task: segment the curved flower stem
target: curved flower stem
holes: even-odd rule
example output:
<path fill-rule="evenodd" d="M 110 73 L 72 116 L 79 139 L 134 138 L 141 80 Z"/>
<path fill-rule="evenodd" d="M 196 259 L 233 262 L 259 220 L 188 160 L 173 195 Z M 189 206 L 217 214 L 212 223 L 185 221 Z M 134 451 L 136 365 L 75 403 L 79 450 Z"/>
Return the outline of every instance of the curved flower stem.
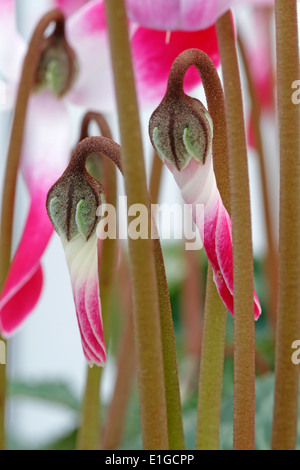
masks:
<path fill-rule="evenodd" d="M 78 436 L 77 448 L 81 450 L 95 450 L 99 448 L 100 428 L 100 411 L 101 407 L 100 392 L 101 381 L 103 369 L 99 367 L 87 368 L 87 376 L 81 418 L 81 423 Z M 101 263 L 99 263 L 99 282 L 101 297 L 102 317 L 104 328 L 104 336 L 106 344 L 108 344 L 109 336 L 108 330 L 112 283 L 113 279 L 115 264 L 115 254 L 116 240 L 108 238 L 102 241 L 101 258 Z M 106 191 L 106 202 L 116 207 L 117 197 L 116 168 L 114 163 L 109 158 L 100 159 L 98 155 L 94 163 L 94 169 L 93 176 L 104 183 Z M 88 136 L 88 129 L 90 122 L 95 121 L 103 137 L 111 138 L 111 133 L 108 124 L 102 115 L 98 113 L 89 112 L 83 117 L 80 141 Z"/>
<path fill-rule="evenodd" d="M 0 236 L 0 294 L 2 290 L 10 267 L 13 221 L 16 184 L 23 139 L 24 129 L 28 102 L 33 87 L 42 51 L 41 46 L 45 31 L 51 22 L 56 22 L 57 27 L 64 28 L 64 15 L 58 10 L 53 10 L 44 16 L 38 24 L 32 36 L 24 62 L 17 96 L 12 128 L 5 172 L 1 211 Z M 6 386 L 6 365 L 0 365 L 0 449 L 4 449 L 5 445 L 5 408 Z"/>
<path fill-rule="evenodd" d="M 246 51 L 244 43 L 240 35 L 238 37 L 238 43 L 242 58 L 247 79 L 252 108 L 253 122 L 256 146 L 260 169 L 265 217 L 266 230 L 268 247 L 267 260 L 267 266 L 269 282 L 270 316 L 270 323 L 274 334 L 276 327 L 277 302 L 278 290 L 278 257 L 273 233 L 274 233 L 273 217 L 272 217 L 268 183 L 265 164 L 265 158 L 262 139 L 260 126 L 261 122 L 261 110 L 251 71 L 248 63 Z"/>
<path fill-rule="evenodd" d="M 58 10 L 53 10 L 45 15 L 38 24 L 32 36 L 24 62 L 17 96 L 8 154 L 7 158 L 4 182 L 1 217 L 0 250 L 0 291 L 2 290 L 10 265 L 12 233 L 16 183 L 24 132 L 25 123 L 28 101 L 34 85 L 41 54 L 41 45 L 43 41 L 45 31 L 50 23 L 54 22 L 64 28 L 64 18 L 63 13 Z"/>
<path fill-rule="evenodd" d="M 144 449 L 168 449 L 168 439 L 165 392 L 158 297 L 156 276 L 150 236 L 148 239 L 129 240 L 129 248 L 134 304 L 134 321 L 142 427 L 143 445 Z M 115 86 L 118 107 L 124 169 L 125 184 L 129 207 L 137 203 L 146 207 L 148 211 L 148 227 L 151 223 L 149 200 L 147 191 L 139 117 L 128 31 L 125 5 L 123 0 L 105 0 Z"/>
<path fill-rule="evenodd" d="M 226 326 L 226 308 L 220 300 L 214 284 L 213 277 L 209 269 L 207 280 L 207 288 L 208 300 L 205 305 L 204 320 L 204 328 L 202 340 L 200 373 L 199 382 L 199 399 L 197 415 L 197 448 L 215 449 L 219 447 L 219 435 L 221 402 Z M 206 96 L 209 113 L 213 121 L 214 134 L 213 143 L 213 162 L 218 188 L 227 211 L 230 213 L 230 190 L 227 141 L 224 96 L 222 86 L 216 70 L 212 62 L 206 54 L 196 49 L 192 49 L 180 55 L 175 62 L 176 66 L 172 67 L 170 74 L 169 83 L 173 81 L 178 89 L 178 83 L 183 84 L 185 74 L 189 67 L 193 65 L 197 68 L 202 80 Z M 207 434 L 207 425 L 211 432 Z M 210 354 L 213 348 L 215 353 Z"/>
<path fill-rule="evenodd" d="M 272 435 L 272 449 L 295 450 L 297 438 L 299 369 L 291 360 L 291 344 L 300 336 L 300 221 L 299 217 L 300 209 L 300 166 L 299 162 L 300 148 L 299 136 L 300 120 L 299 105 L 294 104 L 291 98 L 293 81 L 299 76 L 299 58 L 297 12 L 297 0 L 286 2 L 282 0 L 276 0 L 275 5 L 278 84 L 278 95 L 280 142 L 280 219 L 279 250 L 280 254 L 278 315 L 276 347 L 275 387 L 274 417 Z"/>
<path fill-rule="evenodd" d="M 228 131 L 230 181 L 231 185 L 231 201 L 233 244 L 234 305 L 234 361 L 235 365 L 234 372 L 234 449 L 254 449 L 255 421 L 255 351 L 253 307 L 253 262 L 251 228 L 250 201 L 246 141 L 241 88 L 233 22 L 231 12 L 227 13 L 217 21 L 217 30 L 224 82 L 227 127 Z"/>
<path fill-rule="evenodd" d="M 122 173 L 121 154 L 121 150 L 118 144 L 109 139 L 102 137 L 92 137 L 85 139 L 80 144 L 79 143 L 73 153 L 72 160 L 79 172 L 82 167 L 89 156 L 94 153 L 98 153 L 103 154 L 110 158 Z M 148 422 L 146 419 L 146 428 L 142 428 L 147 438 L 146 442 L 147 446 L 163 448 L 169 444 L 160 439 L 157 439 L 157 435 L 161 434 L 161 428 L 159 433 L 155 428 L 155 423 L 151 421 L 152 416 L 147 416 L 149 409 L 144 409 Z M 140 334 L 145 334 L 145 339 L 142 344 L 138 345 L 143 350 L 138 352 L 142 355 L 142 359 L 152 359 L 150 354 L 151 348 L 151 341 L 153 341 L 153 337 L 149 334 L 148 321 L 147 323 L 148 317 L 144 312 L 151 311 L 151 303 L 149 299 L 148 305 L 144 307 L 143 313 L 147 320 L 138 326 L 142 327 L 146 323 L 145 327 L 141 330 Z M 148 383 L 149 377 L 146 373 L 145 377 L 141 376 L 140 380 L 145 388 L 142 392 L 148 391 L 150 388 L 156 394 L 157 387 L 159 384 L 158 382 L 152 383 L 153 382 Z M 150 396 L 146 396 L 149 403 L 156 412 L 157 417 L 161 418 L 166 417 L 166 414 L 162 415 L 161 413 L 162 409 L 156 410 L 154 405 L 158 402 L 150 400 Z M 147 292 L 146 285 L 145 287 L 139 278 L 136 286 L 136 278 L 133 278 L 135 282 L 135 287 L 143 286 L 142 292 Z M 152 373 L 151 367 L 154 365 L 148 361 L 147 363 L 142 362 L 143 366 L 143 371 L 149 367 Z M 163 386 L 162 397 L 160 397 L 160 401 L 165 404 L 164 388 Z M 163 383 L 163 370 L 157 378 Z M 152 303 L 153 301 L 153 295 L 156 291 L 156 283 L 154 285 L 152 292 Z M 161 354 L 161 339 L 159 334 L 159 351 Z M 167 423 L 162 418 L 160 421 L 161 426 Z M 137 295 L 139 302 L 138 307 L 143 299 Z M 141 406 L 143 407 L 146 405 L 141 400 Z M 162 363 L 158 361 L 158 363 L 155 363 L 156 367 Z M 143 259 L 142 254 L 140 253 L 140 259 Z M 154 280 L 156 282 L 155 273 L 154 274 Z M 153 435 L 155 429 L 157 434 Z M 145 201 L 149 202 L 148 197 Z M 153 325 L 150 321 L 150 326 L 154 326 Z M 141 424 L 145 424 L 143 420 Z M 149 427 L 152 425 L 153 429 Z"/>

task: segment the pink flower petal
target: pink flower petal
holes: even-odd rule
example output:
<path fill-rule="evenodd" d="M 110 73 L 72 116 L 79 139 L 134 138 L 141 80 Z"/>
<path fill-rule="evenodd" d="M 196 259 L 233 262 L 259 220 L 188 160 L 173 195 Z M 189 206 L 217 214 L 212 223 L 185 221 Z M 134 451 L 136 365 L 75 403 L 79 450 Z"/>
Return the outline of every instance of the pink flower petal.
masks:
<path fill-rule="evenodd" d="M 32 196 L 32 200 L 22 237 L 16 253 L 13 259 L 12 263 L 0 300 L 0 322 L 2 334 L 8 336 L 15 332 L 31 312 L 35 306 L 41 293 L 43 277 L 40 265 L 40 260 L 43 253 L 53 232 L 53 229 L 45 210 L 47 190 L 42 192 L 35 192 Z"/>
<path fill-rule="evenodd" d="M 107 33 L 104 1 L 90 1 L 67 21 L 67 37 L 76 54 L 78 63 L 78 77 L 67 98 L 73 103 L 85 106 L 94 109 L 101 109 L 101 112 L 108 111 L 112 109 L 114 101 L 114 94 L 113 79 L 109 49 L 109 42 Z"/>
<path fill-rule="evenodd" d="M 220 16 L 235 5 L 240 0 L 148 0 L 126 0 L 127 4 L 127 9 L 129 18 L 144 27 L 160 30 L 179 31 L 196 31 L 201 29 L 205 29 L 213 25 Z"/>
<path fill-rule="evenodd" d="M 98 279 L 98 262 L 97 239 L 96 233 L 94 233 L 87 242 L 79 233 L 69 242 L 61 236 L 66 255 L 66 258 L 69 270 L 73 293 L 77 318 L 81 336 L 84 353 L 88 363 L 100 366 L 104 364 L 106 356 L 103 331 Z"/>
<path fill-rule="evenodd" d="M 107 111 L 111 111 L 115 105 L 114 91 L 106 23 L 104 2 L 99 0 L 90 2 L 67 21 L 67 36 L 77 56 L 79 71 L 77 79 L 67 98 L 73 103 Z M 212 59 L 216 66 L 219 65 L 219 58 L 216 32 L 214 27 L 207 30 L 189 33 L 185 32 L 175 32 L 171 34 L 170 41 L 166 44 L 166 32 L 162 32 L 139 27 L 134 30 L 131 41 L 140 105 L 151 105 L 161 99 L 165 91 L 170 68 L 174 60 L 180 52 L 191 47 L 197 47 L 205 51 Z M 186 81 L 186 88 L 189 92 L 200 80 L 196 70 L 190 69 L 187 74 Z M 94 61 L 96 55 L 100 60 Z M 99 50 L 103 51 L 99 57 Z"/>
<path fill-rule="evenodd" d="M 16 83 L 20 74 L 23 61 L 26 50 L 26 46 L 25 42 L 17 30 L 15 0 L 1 0 L 0 3 L 0 74 L 11 83 Z"/>
<path fill-rule="evenodd" d="M 0 300 L 0 323 L 3 334 L 10 335 L 17 329 L 34 307 L 40 295 L 42 286 L 42 275 L 40 265 L 40 260 L 52 234 L 53 230 L 46 211 L 46 201 L 47 193 L 51 186 L 58 178 L 67 165 L 70 153 L 70 139 L 68 113 L 63 103 L 53 98 L 50 93 L 44 92 L 31 98 L 28 112 L 21 164 L 23 172 L 31 197 L 31 203 L 21 240 L 11 266 Z"/>
<path fill-rule="evenodd" d="M 64 101 L 56 99 L 50 91 L 43 91 L 31 97 L 28 110 L 22 154 L 21 166 L 24 177 L 30 192 L 34 191 L 36 187 L 41 188 L 46 193 L 63 172 L 69 162 L 71 147 L 71 135 L 69 117 L 68 111 Z"/>
<path fill-rule="evenodd" d="M 172 165 L 166 164 L 172 172 L 179 187 L 184 200 L 188 204 L 192 204 L 193 217 L 198 229 L 205 250 L 214 272 L 214 280 L 219 294 L 230 313 L 234 314 L 233 277 L 233 267 L 232 244 L 231 222 L 230 218 L 223 204 L 217 187 L 212 164 L 211 156 L 204 165 L 192 159 L 185 169 L 181 171 L 176 170 Z M 256 320 L 259 317 L 261 310 L 258 299 L 254 290 L 254 315 Z M 198 204 L 204 206 L 204 228 L 203 225 L 203 217 L 199 217 L 197 209 Z"/>
<path fill-rule="evenodd" d="M 217 38 L 214 26 L 206 30 L 194 32 L 174 32 L 170 34 L 169 42 L 166 41 L 166 32 L 153 30 L 141 27 L 138 27 L 132 38 L 132 47 L 138 91 L 142 102 L 150 103 L 160 101 L 165 94 L 169 72 L 172 64 L 177 56 L 183 51 L 192 47 L 200 49 L 207 53 L 217 67 L 219 64 L 219 58 Z M 200 82 L 199 74 L 194 67 L 191 67 L 186 74 L 185 83 L 185 91 L 189 91 Z"/>
<path fill-rule="evenodd" d="M 88 2 L 90 0 L 53 0 L 53 6 L 63 11 L 66 16 L 70 16 Z"/>

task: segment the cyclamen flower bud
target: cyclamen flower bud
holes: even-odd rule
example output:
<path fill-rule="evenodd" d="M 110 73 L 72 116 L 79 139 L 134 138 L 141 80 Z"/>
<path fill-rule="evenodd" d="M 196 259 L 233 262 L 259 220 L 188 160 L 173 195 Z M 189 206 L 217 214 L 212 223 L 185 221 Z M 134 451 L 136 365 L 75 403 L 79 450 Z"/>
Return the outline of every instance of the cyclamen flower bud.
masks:
<path fill-rule="evenodd" d="M 213 168 L 212 153 L 213 126 L 211 118 L 203 105 L 197 100 L 186 95 L 183 90 L 183 82 L 184 74 L 192 63 L 191 58 L 200 59 L 197 50 L 189 50 L 182 54 L 174 63 L 171 70 L 166 94 L 161 103 L 151 116 L 149 126 L 149 132 L 151 141 L 160 158 L 166 163 L 179 187 L 183 198 L 186 203 L 191 205 L 194 221 L 198 228 L 203 245 L 213 270 L 215 283 L 220 296 L 232 315 L 234 311 L 232 236 L 231 220 L 223 204 L 217 185 Z M 257 320 L 261 312 L 261 308 L 256 294 L 254 291 L 254 315 Z M 204 228 L 202 215 L 203 211 L 197 211 L 198 206 L 204 207 Z M 187 59 L 185 64 L 183 57 Z"/>
<path fill-rule="evenodd" d="M 64 237 L 69 242 L 79 234 L 86 242 L 95 231 L 99 218 L 96 214 L 98 206 L 104 202 L 104 190 L 100 183 L 86 172 L 85 174 L 77 171 L 71 163 L 63 175 L 49 191 L 47 199 L 47 209 L 49 217 L 55 229 L 60 237 Z"/>
<path fill-rule="evenodd" d="M 156 110 L 151 117 L 149 129 L 152 143 L 158 154 L 163 161 L 166 160 L 170 163 L 176 166 L 177 170 L 184 170 L 192 158 L 201 163 L 204 164 L 212 149 L 213 127 L 212 121 L 207 111 L 200 101 L 186 95 L 182 97 L 177 96 L 173 97 L 167 94 L 160 105 Z"/>
<path fill-rule="evenodd" d="M 50 89 L 57 97 L 61 97 L 67 93 L 71 88 L 75 80 L 77 73 L 77 66 L 75 53 L 66 40 L 65 33 L 64 24 L 60 23 L 57 23 L 55 30 L 49 37 L 45 38 L 42 47 L 42 52 L 35 83 L 37 89 L 46 88 Z"/>
<path fill-rule="evenodd" d="M 88 174 L 85 168 L 85 160 L 79 152 L 74 152 L 71 162 L 62 176 L 49 191 L 47 199 L 47 211 L 50 219 L 62 242 L 65 252 L 71 280 L 77 316 L 84 353 L 89 364 L 103 365 L 106 357 L 101 311 L 98 277 L 98 257 L 96 228 L 100 219 L 97 215 L 97 209 L 99 205 L 105 202 L 104 195 L 104 190 L 100 182 Z"/>

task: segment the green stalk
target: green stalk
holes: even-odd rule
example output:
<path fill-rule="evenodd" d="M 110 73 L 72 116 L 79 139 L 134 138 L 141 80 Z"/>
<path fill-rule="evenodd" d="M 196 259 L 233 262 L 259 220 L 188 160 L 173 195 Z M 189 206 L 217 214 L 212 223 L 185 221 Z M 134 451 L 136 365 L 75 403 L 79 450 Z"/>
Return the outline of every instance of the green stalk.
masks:
<path fill-rule="evenodd" d="M 103 368 L 94 367 L 87 369 L 86 387 L 84 395 L 80 426 L 77 443 L 78 450 L 95 450 L 99 448 L 100 432 L 100 413 L 101 409 L 100 390 Z M 102 241 L 101 258 L 99 261 L 99 286 L 101 301 L 102 317 L 105 342 L 108 348 L 109 334 L 109 315 L 111 300 L 111 293 L 114 274 L 116 240 L 108 238 Z M 94 169 L 93 176 L 103 182 L 106 193 L 106 202 L 116 207 L 117 199 L 116 166 L 110 159 L 104 157 L 101 161 L 98 154 L 94 163 Z M 91 121 L 95 121 L 103 137 L 111 138 L 111 133 L 108 124 L 101 114 L 89 112 L 85 115 L 83 120 L 80 141 L 88 136 L 88 127 Z"/>
<path fill-rule="evenodd" d="M 184 442 L 177 368 L 177 363 L 173 361 L 176 356 L 175 340 L 173 330 L 172 318 L 167 285 L 160 244 L 157 242 L 154 247 L 157 257 L 156 262 L 157 276 L 161 281 L 158 280 L 158 288 L 160 300 L 160 311 L 161 317 L 162 339 L 164 346 L 164 372 L 166 387 L 168 426 L 168 436 L 170 449 L 175 449 L 184 448 Z M 107 415 L 106 424 L 101 449 L 116 449 L 120 441 L 124 425 L 125 413 L 129 397 L 130 387 L 133 376 L 133 363 L 134 355 L 131 347 L 133 339 L 132 336 L 133 319 L 130 305 L 128 312 L 118 359 L 118 370 L 114 393 Z M 154 154 L 149 188 L 151 201 L 153 204 L 157 204 L 161 183 L 163 164 L 156 154 Z M 121 282 L 121 288 L 127 277 L 127 270 Z M 167 371 L 171 371 L 170 378 Z M 168 383 L 170 392 L 168 394 Z"/>
<path fill-rule="evenodd" d="M 213 280 L 213 273 L 210 264 L 208 268 L 203 333 L 198 398 L 197 421 L 196 446 L 197 450 L 219 450 L 220 430 L 221 400 L 222 394 L 223 376 L 223 372 L 225 349 L 225 339 L 227 312 L 225 306 L 220 298 Z"/>
<path fill-rule="evenodd" d="M 170 300 L 164 264 L 163 256 L 159 239 L 153 239 L 153 249 L 155 257 L 155 263 L 159 300 L 160 319 L 162 342 L 164 373 L 167 414 L 169 450 L 185 450 L 185 445 L 180 395 L 178 373 L 178 369 L 176 355 L 176 347 L 171 308 Z"/>
<path fill-rule="evenodd" d="M 179 385 L 178 368 L 176 356 L 176 345 L 173 325 L 173 321 L 169 293 L 162 251 L 159 238 L 153 240 L 153 248 L 155 259 L 155 264 L 159 302 L 160 320 L 162 343 L 165 389 L 167 413 L 168 436 L 169 446 L 169 450 L 184 450 L 185 446 Z M 163 165 L 159 157 L 155 154 L 151 173 L 150 186 L 150 193 L 154 199 L 150 198 L 153 204 L 157 204 L 159 194 Z"/>
<path fill-rule="evenodd" d="M 185 276 L 182 289 L 182 317 L 185 340 L 185 350 L 194 363 L 198 372 L 201 349 L 203 324 L 202 299 L 204 299 L 204 293 L 201 288 L 203 282 L 202 269 L 199 265 L 199 252 L 192 250 L 185 250 L 183 256 L 184 256 L 185 270 Z M 195 373 L 193 367 L 191 380 L 194 380 Z"/>
<path fill-rule="evenodd" d="M 36 28 L 30 41 L 23 65 L 20 82 L 18 90 L 10 140 L 5 172 L 1 212 L 0 249 L 0 294 L 2 290 L 10 267 L 13 224 L 13 218 L 15 202 L 15 195 L 18 170 L 22 147 L 27 108 L 28 102 L 35 82 L 42 50 L 41 49 L 44 37 L 44 33 L 50 23 L 55 22 L 57 27 L 64 28 L 64 15 L 58 10 L 53 10 L 47 14 L 41 19 Z M 6 366 L 1 364 L 0 369 L 0 449 L 5 449 L 5 409 L 6 387 Z"/>
<path fill-rule="evenodd" d="M 235 35 L 231 13 L 227 13 L 217 21 L 217 29 L 225 92 L 226 118 L 228 133 L 230 182 L 231 186 L 231 204 L 233 247 L 234 305 L 234 421 L 234 449 L 247 450 L 254 449 L 255 425 L 255 344 L 253 287 L 254 289 L 250 202 L 246 141 L 240 78 L 235 40 Z"/>
<path fill-rule="evenodd" d="M 240 35 L 238 37 L 238 42 L 248 84 L 249 93 L 251 101 L 253 122 L 256 146 L 259 162 L 262 188 L 266 230 L 268 251 L 267 254 L 267 271 L 269 282 L 269 313 L 272 332 L 274 334 L 276 327 L 277 302 L 278 292 L 278 257 L 276 247 L 276 243 L 274 239 L 274 227 L 269 194 L 269 190 L 265 164 L 265 158 L 261 132 L 261 109 L 252 75 L 247 58 L 246 49 L 243 41 Z"/>
<path fill-rule="evenodd" d="M 151 241 L 149 236 L 147 239 L 129 239 L 129 251 L 134 303 L 134 324 L 137 359 L 143 445 L 144 449 L 168 449 L 168 442 L 166 406 L 159 310 L 156 276 Z M 142 204 L 147 208 L 149 216 L 148 221 L 150 227 L 151 222 L 149 202 L 143 156 L 143 150 L 136 93 L 129 40 L 125 5 L 123 0 L 106 0 L 106 9 L 115 85 L 119 116 L 125 184 L 129 207 L 136 203 Z"/>
<path fill-rule="evenodd" d="M 274 414 L 272 436 L 272 449 L 289 450 L 295 449 L 297 440 L 298 402 L 299 378 L 299 367 L 293 364 L 291 357 L 293 351 L 291 347 L 292 343 L 300 337 L 300 221 L 299 217 L 300 209 L 300 144 L 299 139 L 300 119 L 299 115 L 300 107 L 291 101 L 292 84 L 299 76 L 299 59 L 297 9 L 297 0 L 288 1 L 276 0 L 275 5 L 278 90 L 277 88 L 280 138 L 280 216 L 279 249 L 280 254 L 278 316 L 276 346 L 275 391 Z"/>

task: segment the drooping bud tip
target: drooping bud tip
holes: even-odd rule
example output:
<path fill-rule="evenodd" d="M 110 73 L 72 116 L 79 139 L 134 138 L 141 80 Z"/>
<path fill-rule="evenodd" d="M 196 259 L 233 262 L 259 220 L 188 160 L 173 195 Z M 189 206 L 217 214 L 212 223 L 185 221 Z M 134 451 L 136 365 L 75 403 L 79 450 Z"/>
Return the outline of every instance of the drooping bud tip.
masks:
<path fill-rule="evenodd" d="M 186 95 L 182 95 L 172 98 L 168 93 L 150 118 L 149 128 L 150 138 L 155 149 L 162 160 L 166 160 L 173 165 L 179 170 L 183 170 L 192 158 L 201 163 L 204 164 L 212 149 L 213 125 L 209 114 L 201 102 Z"/>

